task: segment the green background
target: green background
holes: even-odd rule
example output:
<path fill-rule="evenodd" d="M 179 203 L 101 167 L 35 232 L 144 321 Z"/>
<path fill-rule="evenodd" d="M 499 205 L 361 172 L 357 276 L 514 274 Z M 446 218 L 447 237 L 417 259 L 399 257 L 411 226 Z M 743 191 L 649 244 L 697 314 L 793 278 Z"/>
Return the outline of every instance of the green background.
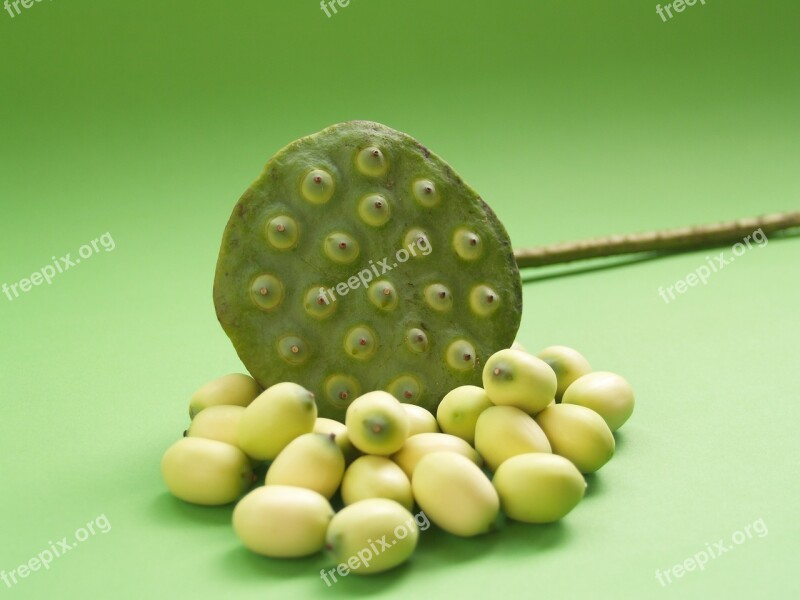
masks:
<path fill-rule="evenodd" d="M 192 2 L 54 0 L 35 4 L 14 19 L 0 11 L 0 283 L 13 283 L 108 231 L 117 245 L 11 302 L 0 295 L 0 569 L 9 571 L 103 513 L 113 525 L 10 589 L 0 582 L 0 597 L 196 598 L 439 597 L 634 598 L 787 597 L 800 591 L 794 567 L 798 544 L 798 319 L 800 241 L 787 238 L 753 250 L 668 305 L 657 293 L 705 263 L 705 251 L 605 269 L 570 268 L 567 276 L 535 271 L 524 288 L 525 311 L 519 339 L 533 351 L 557 343 L 576 347 L 597 367 L 628 377 L 637 393 L 637 411 L 618 437 L 618 456 L 591 480 L 587 499 L 562 522 L 545 528 L 510 524 L 503 533 L 467 541 L 428 529 L 411 563 L 389 574 L 367 579 L 351 576 L 329 590 L 318 577 L 323 557 L 291 562 L 264 560 L 243 550 L 229 526 L 230 510 L 186 506 L 168 496 L 159 474 L 160 456 L 187 426 L 187 398 L 202 382 L 242 367 L 215 319 L 210 289 L 222 230 L 236 200 L 275 151 L 296 138 L 345 119 L 372 119 L 410 133 L 447 160 L 496 210 L 517 247 L 798 209 L 800 192 L 800 9 L 795 1 L 706 0 L 663 24 L 651 1 L 491 2 L 444 0 L 355 0 L 328 19 L 315 0 Z M 768 527 L 768 536 L 756 537 L 663 588 L 654 576 L 759 519 Z"/>

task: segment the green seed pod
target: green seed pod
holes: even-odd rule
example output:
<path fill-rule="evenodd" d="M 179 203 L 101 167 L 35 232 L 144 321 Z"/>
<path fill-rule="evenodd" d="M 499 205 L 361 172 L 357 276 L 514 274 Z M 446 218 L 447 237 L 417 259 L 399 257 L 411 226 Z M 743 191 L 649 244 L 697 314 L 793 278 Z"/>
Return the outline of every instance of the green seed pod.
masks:
<path fill-rule="evenodd" d="M 448 393 L 442 400 L 437 410 L 437 420 L 443 432 L 459 437 L 470 444 L 474 444 L 476 422 L 481 413 L 493 405 L 489 399 L 484 389 L 476 386 L 467 385 L 458 387 Z"/>
<path fill-rule="evenodd" d="M 360 456 L 360 452 L 353 446 L 347 434 L 346 426 L 341 422 L 322 417 L 318 417 L 315 422 L 313 432 L 320 433 L 328 435 L 333 434 L 336 442 L 343 454 L 347 465 L 351 463 Z"/>
<path fill-rule="evenodd" d="M 327 498 L 331 498 L 341 483 L 345 468 L 344 457 L 335 440 L 335 434 L 326 435 L 311 432 L 300 436 L 291 441 L 274 460 L 267 471 L 265 485 L 280 485 L 309 488 L 315 491 Z"/>
<path fill-rule="evenodd" d="M 402 407 L 406 412 L 409 418 L 409 437 L 421 433 L 439 433 L 439 427 L 436 418 L 426 409 L 415 404 L 402 403 Z"/>
<path fill-rule="evenodd" d="M 272 386 L 265 391 L 246 408 L 239 425 L 238 436 L 240 447 L 250 456 L 259 460 L 273 460 L 289 442 L 303 434 L 311 432 L 317 417 L 317 410 L 313 394 L 295 383 L 283 382 Z"/>
<path fill-rule="evenodd" d="M 497 405 L 515 406 L 532 415 L 537 413 L 554 400 L 557 388 L 557 378 L 551 367 L 542 360 L 527 353 L 517 350 L 505 349 L 497 352 L 488 359 L 483 370 L 483 386 L 492 402 Z"/>
<path fill-rule="evenodd" d="M 422 433 L 409 437 L 401 449 L 390 458 L 401 467 L 407 476 L 411 478 L 416 467 L 421 458 L 430 453 L 442 451 L 449 451 L 461 454 L 479 466 L 482 464 L 481 459 L 475 449 L 462 439 L 453 435 L 441 433 Z"/>
<path fill-rule="evenodd" d="M 341 494 L 343 502 L 348 505 L 370 498 L 384 498 L 396 501 L 408 510 L 412 510 L 414 502 L 410 480 L 398 465 L 388 458 L 379 456 L 362 456 L 353 462 L 344 474 L 341 487 Z"/>
<path fill-rule="evenodd" d="M 515 456 L 503 462 L 497 470 L 492 482 L 500 497 L 502 509 L 510 519 L 531 523 L 550 523 L 561 519 L 575 507 L 585 495 L 586 483 L 578 469 L 568 460 L 555 454 L 539 453 L 529 453 Z"/>
<path fill-rule="evenodd" d="M 245 410 L 243 406 L 231 406 L 220 405 L 216 406 L 210 406 L 199 413 L 192 421 L 187 431 L 187 436 L 216 440 L 238 447 L 238 427 Z"/>
<path fill-rule="evenodd" d="M 574 349 L 564 346 L 550 346 L 539 353 L 537 357 L 545 361 L 552 368 L 556 375 L 557 379 L 556 402 L 561 402 L 565 390 L 577 379 L 591 372 L 591 366 L 587 360 L 579 353 Z"/>
<path fill-rule="evenodd" d="M 622 377 L 614 373 L 600 371 L 584 375 L 572 383 L 564 394 L 562 402 L 584 406 L 597 412 L 606 422 L 612 432 L 617 430 L 628 420 L 634 409 L 634 395 L 630 384 Z"/>
<path fill-rule="evenodd" d="M 361 575 L 383 572 L 405 562 L 412 554 L 416 547 L 419 536 L 419 529 L 414 517 L 408 510 L 395 501 L 381 498 L 373 498 L 359 501 L 344 508 L 335 515 L 328 528 L 325 547 L 333 561 L 346 573 L 350 572 Z M 379 545 L 378 540 L 385 543 Z"/>
<path fill-rule="evenodd" d="M 358 449 L 365 453 L 385 456 L 393 453 L 401 448 L 408 436 L 409 426 L 409 418 L 399 401 L 386 391 L 374 391 L 362 395 L 354 400 L 347 409 L 345 421 L 349 438 Z"/>
<path fill-rule="evenodd" d="M 324 547 L 326 531 L 335 513 L 327 499 L 316 492 L 305 488 L 274 485 L 256 488 L 239 502 L 233 512 L 233 527 L 237 535 L 246 547 L 255 553 L 276 558 L 288 558 L 308 556 L 321 551 Z"/>
<path fill-rule="evenodd" d="M 483 411 L 477 420 L 475 431 L 475 448 L 492 471 L 496 471 L 501 464 L 513 456 L 534 452 L 551 453 L 551 445 L 543 430 L 532 417 L 523 411 L 513 406 L 494 406 Z"/>
<path fill-rule="evenodd" d="M 195 391 L 191 398 L 189 408 L 190 418 L 194 418 L 198 413 L 209 406 L 224 405 L 233 405 L 246 407 L 260 394 L 262 390 L 253 378 L 245 374 L 234 373 L 212 380 Z"/>
<path fill-rule="evenodd" d="M 586 474 L 595 472 L 612 458 L 615 448 L 615 441 L 611 431 L 602 417 L 592 410 L 580 405 L 562 403 L 549 406 L 535 417 L 536 421 L 545 433 L 552 447 L 552 452 L 570 460 L 581 472 Z"/>
<path fill-rule="evenodd" d="M 522 306 L 521 281 L 508 234 L 491 209 L 451 166 L 410 136 L 370 121 L 343 122 L 289 144 L 271 159 L 233 209 L 223 235 L 214 281 L 214 300 L 217 316 L 248 372 L 265 388 L 279 382 L 294 381 L 316 394 L 319 416 L 344 421 L 347 407 L 360 393 L 386 389 L 402 376 L 413 376 L 420 387 L 416 398 L 399 400 L 419 405 L 434 413 L 443 395 L 460 385 L 481 385 L 481 370 L 490 354 L 510 345 L 519 327 Z"/>
<path fill-rule="evenodd" d="M 186 437 L 173 444 L 164 454 L 161 464 L 162 476 L 171 493 L 180 499 L 191 503 L 211 506 L 228 504 L 238 499 L 253 481 L 253 473 L 249 459 L 239 448 L 223 442 L 199 437 Z"/>
<path fill-rule="evenodd" d="M 417 465 L 412 478 L 412 488 L 415 499 L 424 512 L 432 522 L 449 533 L 464 537 L 469 537 L 489 532 L 493 529 L 498 517 L 500 502 L 497 492 L 481 469 L 463 455 L 452 452 L 435 452 L 422 458 Z"/>

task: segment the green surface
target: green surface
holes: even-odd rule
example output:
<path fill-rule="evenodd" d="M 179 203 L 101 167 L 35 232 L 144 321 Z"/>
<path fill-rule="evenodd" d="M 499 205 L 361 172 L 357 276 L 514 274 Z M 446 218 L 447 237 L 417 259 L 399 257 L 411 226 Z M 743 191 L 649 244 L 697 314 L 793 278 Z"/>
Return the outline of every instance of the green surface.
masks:
<path fill-rule="evenodd" d="M 511 525 L 501 534 L 465 541 L 428 529 L 410 565 L 370 580 L 349 577 L 329 590 L 317 575 L 325 560 L 269 561 L 250 555 L 236 542 L 228 510 L 185 506 L 168 496 L 157 469 L 161 455 L 186 427 L 188 395 L 203 382 L 241 367 L 214 316 L 211 289 L 221 234 L 234 203 L 274 152 L 296 138 L 348 119 L 372 119 L 408 133 L 446 159 L 495 210 L 517 246 L 741 217 L 798 207 L 800 146 L 800 9 L 795 2 L 706 1 L 663 23 L 650 2 L 355 1 L 329 19 L 314 0 L 219 2 L 103 2 L 57 0 L 35 3 L 15 18 L 0 10 L 0 282 L 11 284 L 109 231 L 115 244 L 11 302 L 0 294 L 0 451 L 0 570 L 10 571 L 103 513 L 112 525 L 9 589 L 0 581 L 0 594 L 12 598 L 181 598 L 452 597 L 621 598 L 791 597 L 800 591 L 793 564 L 798 545 L 798 333 L 800 240 L 773 241 L 738 258 L 708 281 L 665 305 L 657 292 L 705 264 L 705 252 L 558 277 L 526 283 L 520 340 L 534 351 L 554 343 L 575 346 L 597 367 L 628 377 L 637 395 L 636 412 L 618 435 L 618 455 L 590 481 L 588 496 L 561 524 L 545 527 Z M 663 588 L 654 576 L 761 518 L 768 530 Z"/>

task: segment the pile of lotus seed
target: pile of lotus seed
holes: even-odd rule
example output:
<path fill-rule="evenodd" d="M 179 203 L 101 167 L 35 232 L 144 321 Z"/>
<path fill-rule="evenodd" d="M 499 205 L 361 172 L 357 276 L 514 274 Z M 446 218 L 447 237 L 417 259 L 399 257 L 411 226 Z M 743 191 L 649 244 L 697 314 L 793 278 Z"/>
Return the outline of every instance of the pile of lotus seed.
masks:
<path fill-rule="evenodd" d="M 232 517 L 234 530 L 245 546 L 255 553 L 275 558 L 304 557 L 326 550 L 334 564 L 357 575 L 381 572 L 405 562 L 417 546 L 420 524 L 412 514 L 415 503 L 432 523 L 452 535 L 470 537 L 494 531 L 504 518 L 541 525 L 562 519 L 582 500 L 587 485 L 583 475 L 593 473 L 610 460 L 616 447 L 613 433 L 633 414 L 634 398 L 630 384 L 618 374 L 593 370 L 581 353 L 564 346 L 550 346 L 535 356 L 517 344 L 497 352 L 486 361 L 482 374 L 483 387 L 466 385 L 452 390 L 441 400 L 435 415 L 418 405 L 403 403 L 386 391 L 370 391 L 353 400 L 346 411 L 345 423 L 318 417 L 314 394 L 296 383 L 282 382 L 263 390 L 250 376 L 231 373 L 199 388 L 190 401 L 191 424 L 184 437 L 166 451 L 161 465 L 164 482 L 175 497 L 190 503 L 212 506 L 237 502 Z M 376 549 L 375 540 L 385 540 L 384 548 L 368 561 L 354 560 L 368 548 Z M 265 468 L 264 485 L 253 486 Z M 331 503 L 344 506 L 336 513 Z"/>

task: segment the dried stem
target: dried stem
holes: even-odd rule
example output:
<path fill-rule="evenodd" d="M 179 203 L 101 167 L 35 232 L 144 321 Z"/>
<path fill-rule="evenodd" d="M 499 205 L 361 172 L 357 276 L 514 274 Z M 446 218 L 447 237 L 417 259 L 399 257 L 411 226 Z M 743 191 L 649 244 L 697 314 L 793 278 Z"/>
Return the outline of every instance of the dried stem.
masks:
<path fill-rule="evenodd" d="M 643 233 L 605 237 L 576 242 L 562 243 L 552 245 L 516 250 L 515 257 L 519 268 L 537 267 L 586 259 L 644 252 L 678 252 L 732 244 L 760 229 L 767 236 L 775 232 L 795 227 L 800 227 L 800 212 L 787 212 L 721 223 Z"/>

